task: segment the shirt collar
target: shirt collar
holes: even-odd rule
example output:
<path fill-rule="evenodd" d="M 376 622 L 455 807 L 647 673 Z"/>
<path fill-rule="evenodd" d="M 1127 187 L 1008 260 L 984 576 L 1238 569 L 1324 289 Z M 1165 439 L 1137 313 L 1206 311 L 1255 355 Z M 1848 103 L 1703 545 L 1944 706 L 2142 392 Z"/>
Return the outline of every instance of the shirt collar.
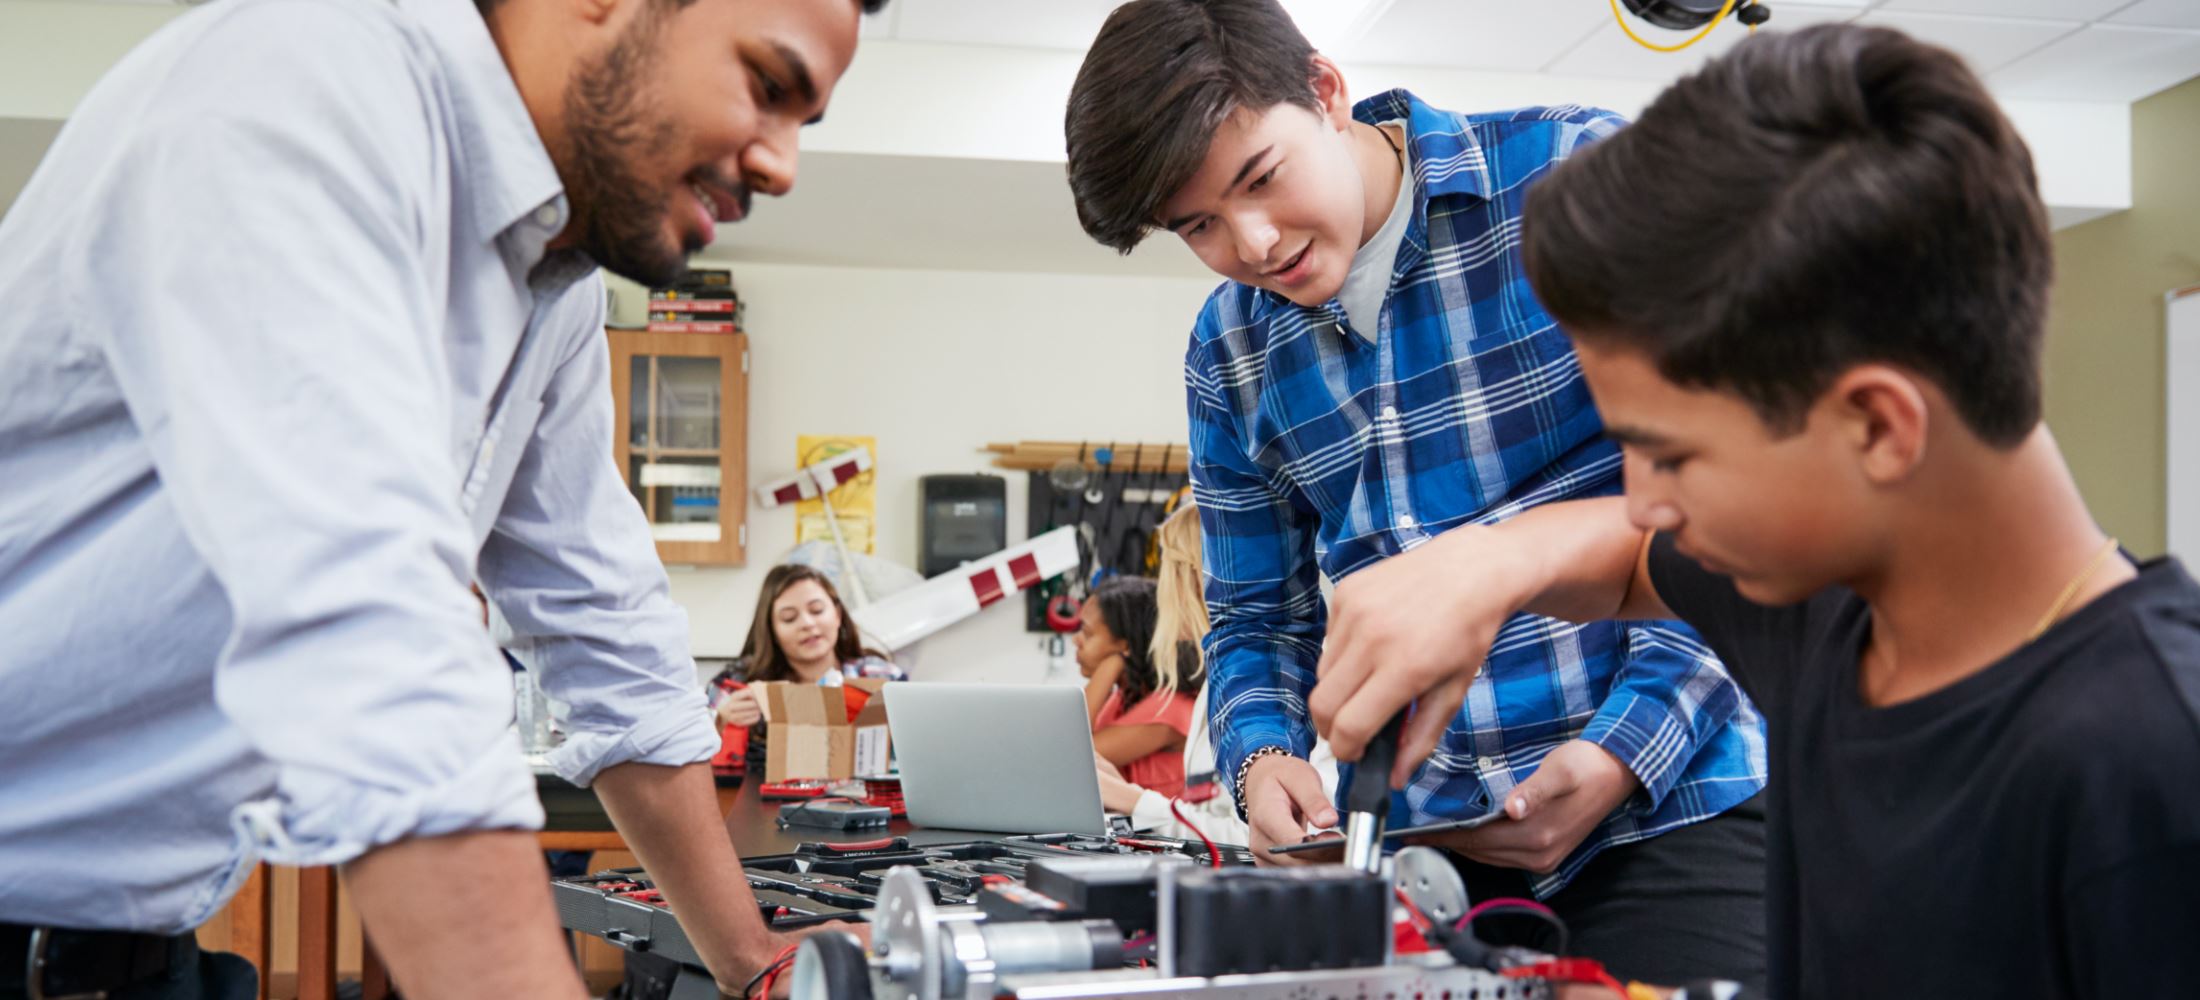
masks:
<path fill-rule="evenodd" d="M 396 0 L 422 24 L 446 67 L 453 113 L 454 159 L 463 173 L 460 194 L 478 234 L 485 239 L 509 237 L 528 268 L 541 259 L 545 242 L 564 227 L 570 216 L 567 199 L 553 163 L 481 13 L 471 0 Z"/>
<path fill-rule="evenodd" d="M 1488 198 L 1492 185 L 1483 149 L 1462 116 L 1431 107 L 1404 89 L 1396 89 L 1361 100 L 1353 107 L 1354 120 L 1370 124 L 1403 119 L 1406 124 L 1409 158 L 1422 194 L 1421 200 L 1447 194 L 1464 194 Z"/>

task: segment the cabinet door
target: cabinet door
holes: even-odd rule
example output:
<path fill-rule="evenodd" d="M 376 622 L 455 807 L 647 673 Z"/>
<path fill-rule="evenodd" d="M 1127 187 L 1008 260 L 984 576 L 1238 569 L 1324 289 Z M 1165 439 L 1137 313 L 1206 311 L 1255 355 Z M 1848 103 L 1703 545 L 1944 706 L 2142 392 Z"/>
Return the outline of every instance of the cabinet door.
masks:
<path fill-rule="evenodd" d="M 743 334 L 675 334 L 609 330 L 616 416 L 615 459 L 630 488 L 649 519 L 661 559 L 670 564 L 740 565 L 745 561 L 747 337 Z"/>

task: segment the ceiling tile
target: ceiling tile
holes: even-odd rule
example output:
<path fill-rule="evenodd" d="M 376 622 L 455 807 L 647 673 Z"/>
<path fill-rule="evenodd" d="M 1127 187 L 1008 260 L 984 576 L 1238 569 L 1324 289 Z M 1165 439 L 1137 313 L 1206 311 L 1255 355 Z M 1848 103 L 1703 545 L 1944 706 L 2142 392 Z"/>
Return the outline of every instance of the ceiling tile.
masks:
<path fill-rule="evenodd" d="M 2124 27 L 2098 23 L 2066 37 L 1990 75 L 1989 81 L 1999 95 L 2011 98 L 2053 100 L 2131 102 L 2200 75 L 2200 32 Z"/>
<path fill-rule="evenodd" d="M 1678 79 L 1738 44 L 1751 33 L 1737 23 L 1722 23 L 1705 38 L 1677 53 L 1651 51 L 1632 40 L 1615 24 L 1608 22 L 1586 41 L 1545 68 L 1548 73 L 1567 76 L 1610 77 L 1664 82 Z M 1799 29 L 1813 24 L 1846 21 L 1858 15 L 1858 8 L 1781 3 L 1767 5 L 1773 8 L 1773 19 L 1763 31 Z M 1631 22 L 1637 34 L 1660 44 L 1676 44 L 1688 38 L 1686 33 L 1666 31 Z"/>
<path fill-rule="evenodd" d="M 1502 71 L 1533 71 L 1552 61 L 1597 26 L 1611 21 L 1608 7 L 1600 3 L 1520 3 L 1515 0 L 1397 0 L 1386 13 L 1359 38 L 1338 48 L 1338 59 L 1356 64 L 1427 66 Z"/>
<path fill-rule="evenodd" d="M 2086 21 L 2100 17 L 2126 4 L 2132 0 L 1888 0 L 1876 6 L 1881 10 L 1954 14 L 1967 14 Z"/>
<path fill-rule="evenodd" d="M 1883 11 L 1871 11 L 1859 18 L 1860 23 L 1876 24 L 1898 29 L 1924 42 L 1948 48 L 1963 57 L 1980 75 L 1988 74 L 2083 27 L 2080 22 L 1975 17 Z"/>
<path fill-rule="evenodd" d="M 2200 0 L 2139 0 L 2103 19 L 2110 23 L 2160 27 L 2200 28 Z"/>
<path fill-rule="evenodd" d="M 1083 51 L 1089 47 L 1109 13 L 1124 0 L 897 0 L 888 5 L 901 7 L 895 37 L 903 41 L 1022 46 Z"/>

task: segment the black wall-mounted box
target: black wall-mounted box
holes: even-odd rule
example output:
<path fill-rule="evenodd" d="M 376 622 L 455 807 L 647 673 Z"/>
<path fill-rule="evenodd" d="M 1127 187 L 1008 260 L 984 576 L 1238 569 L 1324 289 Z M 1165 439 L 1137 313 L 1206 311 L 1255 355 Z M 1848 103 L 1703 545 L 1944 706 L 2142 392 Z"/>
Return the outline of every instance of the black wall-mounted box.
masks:
<path fill-rule="evenodd" d="M 919 572 L 928 579 L 1006 548 L 1006 489 L 1003 477 L 980 474 L 945 474 L 920 477 L 920 527 Z"/>

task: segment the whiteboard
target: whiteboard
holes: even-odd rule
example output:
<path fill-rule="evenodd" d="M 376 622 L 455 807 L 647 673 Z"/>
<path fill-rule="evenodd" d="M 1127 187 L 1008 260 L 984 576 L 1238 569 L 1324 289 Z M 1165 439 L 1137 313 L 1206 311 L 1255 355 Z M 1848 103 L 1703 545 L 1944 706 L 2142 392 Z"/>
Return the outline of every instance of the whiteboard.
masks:
<path fill-rule="evenodd" d="M 2167 551 L 2181 559 L 2188 567 L 2200 566 L 2200 286 L 2191 286 L 2166 295 L 2166 345 Z"/>

